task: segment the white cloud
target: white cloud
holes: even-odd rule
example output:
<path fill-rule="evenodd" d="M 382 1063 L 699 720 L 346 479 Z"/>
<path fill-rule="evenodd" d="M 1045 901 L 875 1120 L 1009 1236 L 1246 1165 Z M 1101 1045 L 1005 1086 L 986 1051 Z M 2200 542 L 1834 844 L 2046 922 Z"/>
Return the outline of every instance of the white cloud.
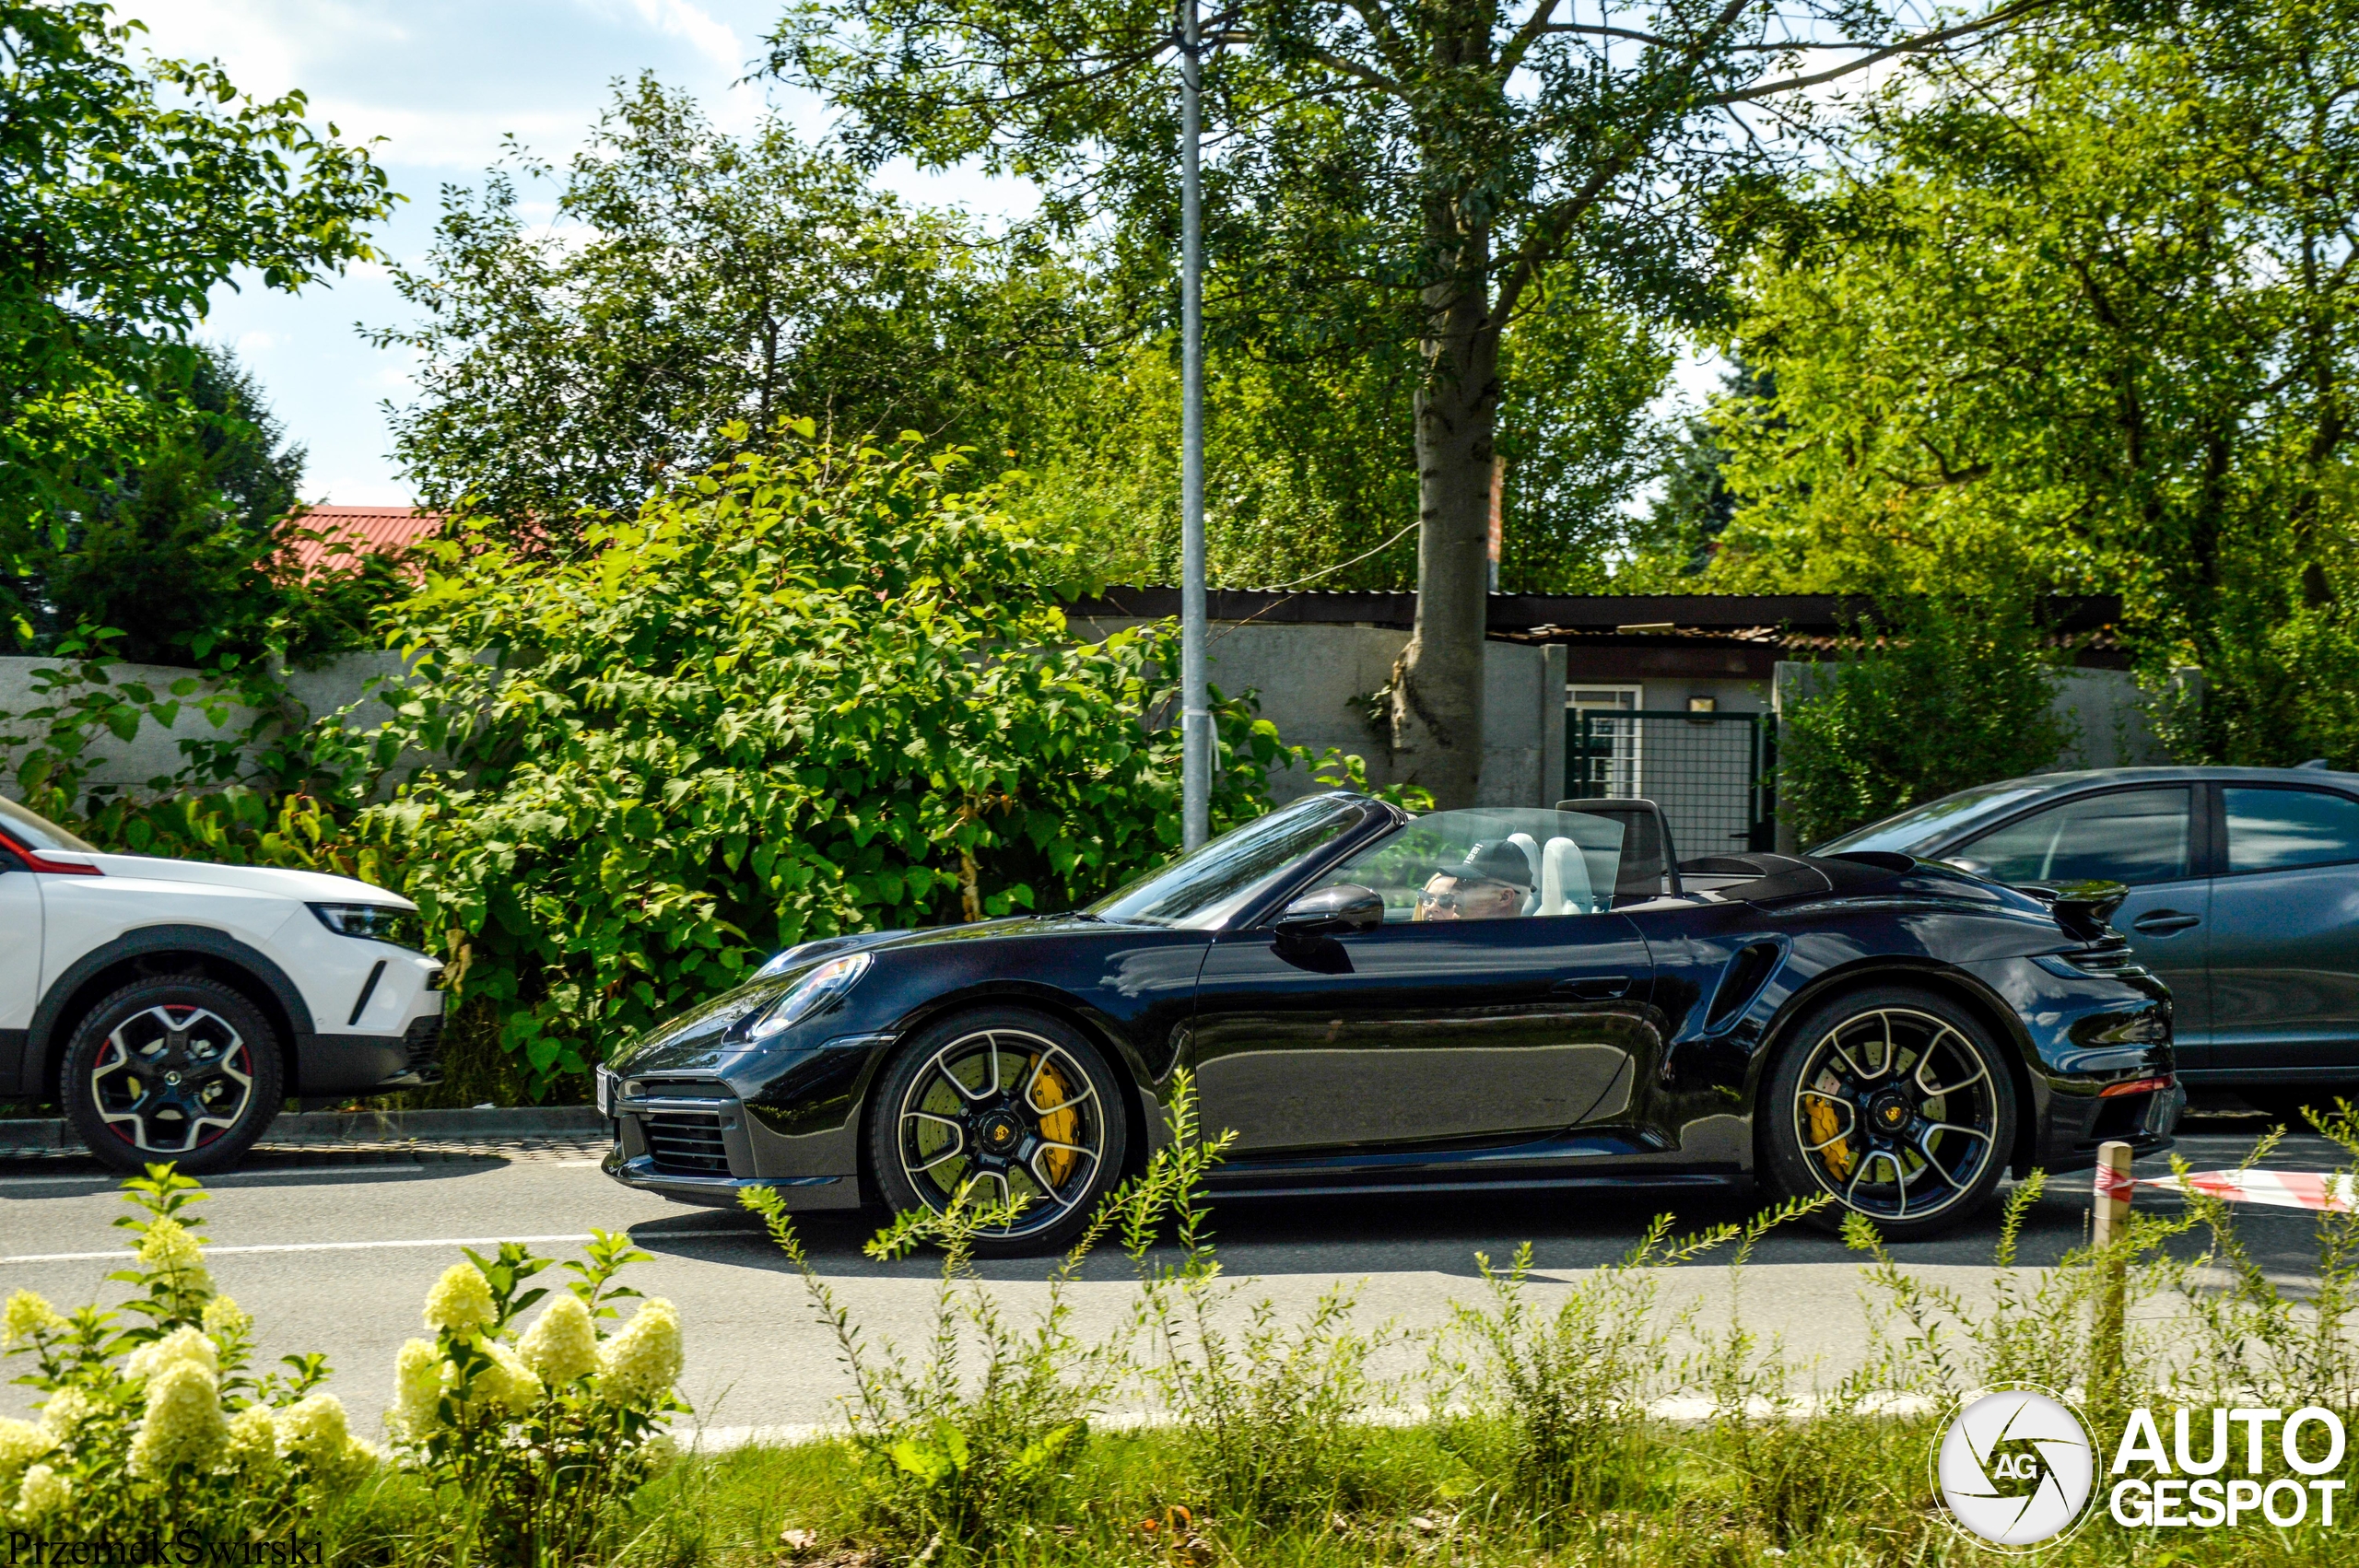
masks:
<path fill-rule="evenodd" d="M 715 64 L 731 73 L 741 73 L 747 61 L 747 52 L 734 30 L 688 0 L 632 0 L 634 9 L 647 23 L 665 34 L 686 40 Z"/>

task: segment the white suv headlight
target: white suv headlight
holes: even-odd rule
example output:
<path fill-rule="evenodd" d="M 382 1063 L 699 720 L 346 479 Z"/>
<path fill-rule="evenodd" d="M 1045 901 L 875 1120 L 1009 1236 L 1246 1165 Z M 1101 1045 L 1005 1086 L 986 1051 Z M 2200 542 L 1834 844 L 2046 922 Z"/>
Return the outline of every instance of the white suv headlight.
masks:
<path fill-rule="evenodd" d="M 757 1040 L 769 1038 L 822 1010 L 847 993 L 871 965 L 871 954 L 857 953 L 820 964 L 782 993 L 748 1029 L 748 1037 Z"/>

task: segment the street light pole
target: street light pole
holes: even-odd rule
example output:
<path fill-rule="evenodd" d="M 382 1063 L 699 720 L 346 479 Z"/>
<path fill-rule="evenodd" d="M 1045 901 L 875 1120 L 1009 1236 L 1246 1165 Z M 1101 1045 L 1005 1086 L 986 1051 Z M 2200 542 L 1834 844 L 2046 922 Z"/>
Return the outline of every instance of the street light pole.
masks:
<path fill-rule="evenodd" d="M 1181 707 L 1183 751 L 1183 843 L 1191 850 L 1208 841 L 1215 737 L 1207 693 L 1205 550 L 1203 507 L 1201 187 L 1199 160 L 1201 71 L 1200 29 L 1197 0 L 1180 0 L 1181 16 L 1182 119 L 1182 520 Z"/>

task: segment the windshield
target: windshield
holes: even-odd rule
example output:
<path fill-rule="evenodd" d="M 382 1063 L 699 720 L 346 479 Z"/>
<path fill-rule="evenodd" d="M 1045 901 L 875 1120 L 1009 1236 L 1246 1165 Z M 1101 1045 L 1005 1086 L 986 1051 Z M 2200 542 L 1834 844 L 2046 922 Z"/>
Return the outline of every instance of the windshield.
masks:
<path fill-rule="evenodd" d="M 1910 852 L 1995 808 L 2035 795 L 2047 787 L 2042 783 L 2020 780 L 1981 786 L 1958 791 L 1815 846 L 1806 852 L 1818 855 L 1867 851 Z"/>
<path fill-rule="evenodd" d="M 1217 929 L 1309 853 L 1329 843 L 1361 820 L 1366 802 L 1356 797 L 1320 796 L 1307 799 L 1238 827 L 1099 900 L 1086 911 L 1106 919 L 1202 930 Z"/>
<path fill-rule="evenodd" d="M 17 802 L 0 796 L 0 827 L 25 848 L 35 851 L 54 850 L 98 852 L 96 847 L 60 828 Z"/>

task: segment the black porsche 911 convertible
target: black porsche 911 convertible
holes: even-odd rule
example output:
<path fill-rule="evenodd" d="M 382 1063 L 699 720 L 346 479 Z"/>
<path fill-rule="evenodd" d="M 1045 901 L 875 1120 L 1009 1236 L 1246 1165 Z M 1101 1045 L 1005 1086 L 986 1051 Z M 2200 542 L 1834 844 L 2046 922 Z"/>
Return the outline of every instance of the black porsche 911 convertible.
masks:
<path fill-rule="evenodd" d="M 2145 1153 L 2165 1146 L 2186 1099 L 2174 1073 L 2168 994 L 2105 922 L 2118 886 L 2017 889 L 1901 855 L 1719 855 L 1675 863 L 1660 812 L 1634 800 L 1412 814 L 1364 795 L 1332 792 L 1275 810 L 1075 912 L 816 941 L 778 954 L 747 984 L 632 1044 L 597 1080 L 616 1139 L 604 1168 L 623 1182 L 687 1200 L 730 1202 L 745 1186 L 774 1187 L 796 1209 L 943 1206 L 963 1187 L 1019 1211 L 995 1250 L 1054 1247 L 1165 1131 L 1161 1108 L 1180 1069 L 1193 1073 L 1203 1129 L 1235 1134 L 1212 1186 L 1231 1195 L 1763 1182 L 1778 1195 L 1829 1194 L 1897 1239 L 1928 1235 L 1976 1212 L 2008 1171 L 2083 1169 L 2108 1138 Z"/>

